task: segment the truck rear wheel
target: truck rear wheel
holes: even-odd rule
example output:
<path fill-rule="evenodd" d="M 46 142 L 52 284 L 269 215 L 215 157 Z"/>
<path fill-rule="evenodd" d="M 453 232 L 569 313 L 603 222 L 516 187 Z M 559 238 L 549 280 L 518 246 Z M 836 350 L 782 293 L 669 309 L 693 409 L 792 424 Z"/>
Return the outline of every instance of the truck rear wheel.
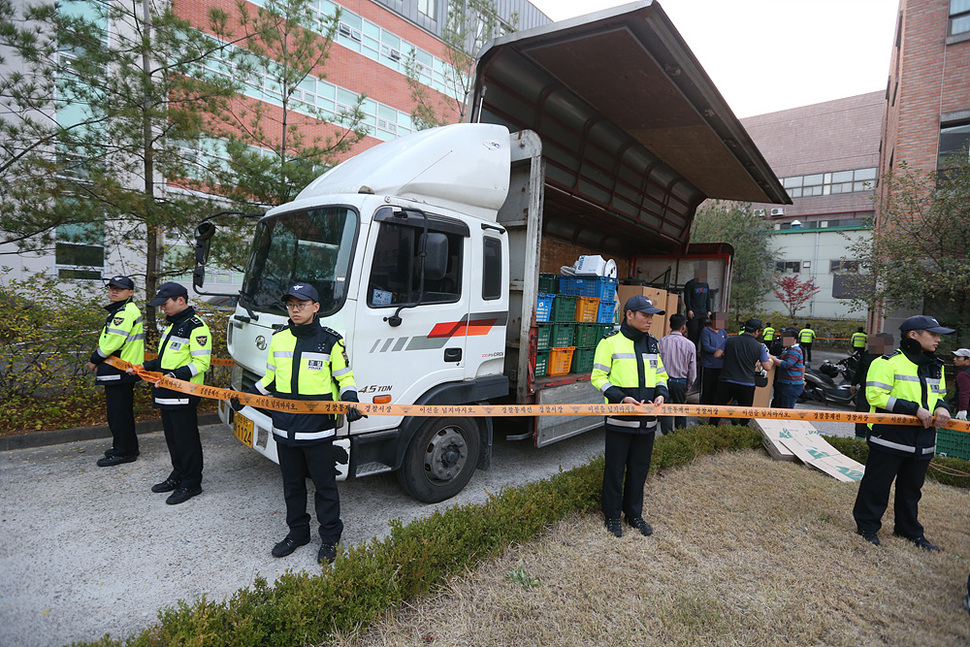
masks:
<path fill-rule="evenodd" d="M 404 461 L 397 474 L 401 486 L 411 497 L 426 503 L 435 503 L 448 499 L 462 490 L 469 481 L 477 466 L 480 452 L 480 437 L 476 423 L 460 418 L 432 418 L 422 425 L 412 439 L 405 454 Z"/>

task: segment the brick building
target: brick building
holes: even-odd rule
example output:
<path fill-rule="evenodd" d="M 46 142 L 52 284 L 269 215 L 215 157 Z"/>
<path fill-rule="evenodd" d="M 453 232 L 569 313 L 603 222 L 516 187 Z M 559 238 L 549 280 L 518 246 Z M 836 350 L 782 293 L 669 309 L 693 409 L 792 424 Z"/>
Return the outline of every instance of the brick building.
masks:
<path fill-rule="evenodd" d="M 970 0 L 900 0 L 899 11 L 890 64 L 878 165 L 880 177 L 899 168 L 904 161 L 910 169 L 933 171 L 946 166 L 946 157 L 965 153 L 970 140 Z M 900 320 L 918 312 L 914 311 L 877 312 L 872 315 L 872 329 L 896 330 Z M 877 212 L 876 227 L 880 226 Z"/>
<path fill-rule="evenodd" d="M 863 318 L 866 312 L 851 309 L 842 279 L 845 273 L 858 271 L 858 264 L 847 258 L 847 248 L 853 241 L 870 237 L 874 209 L 872 193 L 877 175 L 880 128 L 884 107 L 883 92 L 877 92 L 741 119 L 742 123 L 793 199 L 790 207 L 756 203 L 752 206 L 774 225 L 773 249 L 779 258 L 776 268 L 778 276 L 795 274 L 803 280 L 813 279 L 822 290 L 798 312 L 798 318 Z M 762 304 L 765 311 L 787 312 L 785 306 L 769 292 Z"/>

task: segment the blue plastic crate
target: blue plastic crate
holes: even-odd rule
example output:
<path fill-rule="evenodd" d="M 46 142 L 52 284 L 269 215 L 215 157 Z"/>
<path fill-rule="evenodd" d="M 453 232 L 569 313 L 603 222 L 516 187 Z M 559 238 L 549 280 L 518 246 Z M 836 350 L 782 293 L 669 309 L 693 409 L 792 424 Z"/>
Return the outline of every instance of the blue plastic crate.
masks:
<path fill-rule="evenodd" d="M 603 301 L 601 300 L 596 318 L 597 323 L 614 323 L 614 316 L 616 305 L 616 301 Z"/>
<path fill-rule="evenodd" d="M 589 297 L 603 299 L 611 301 L 615 300 L 615 295 L 619 279 L 613 278 L 591 276 L 585 277 L 576 277 L 560 276 L 559 281 L 559 293 L 583 297 Z"/>
<path fill-rule="evenodd" d="M 539 293 L 536 308 L 536 322 L 547 322 L 550 320 L 550 316 L 555 295 L 551 294 Z"/>

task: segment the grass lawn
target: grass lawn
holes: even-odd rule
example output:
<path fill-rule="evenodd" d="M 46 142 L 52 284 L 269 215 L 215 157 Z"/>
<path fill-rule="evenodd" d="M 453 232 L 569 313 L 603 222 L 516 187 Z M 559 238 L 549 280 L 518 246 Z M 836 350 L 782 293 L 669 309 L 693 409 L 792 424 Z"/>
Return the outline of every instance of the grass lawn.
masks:
<path fill-rule="evenodd" d="M 626 526 L 622 540 L 606 534 L 599 514 L 573 515 L 549 530 L 540 541 L 510 548 L 503 557 L 449 582 L 440 591 L 392 613 L 362 635 L 344 636 L 332 643 L 344 647 L 367 645 L 665 645 L 701 646 L 857 645 L 929 646 L 970 644 L 970 618 L 961 605 L 970 564 L 969 491 L 929 482 L 924 486 L 920 517 L 928 538 L 943 547 L 943 553 L 927 553 L 892 535 L 892 510 L 884 518 L 881 547 L 873 547 L 855 535 L 851 509 L 858 486 L 836 481 L 802 465 L 772 461 L 760 450 L 705 456 L 688 467 L 651 476 L 646 485 L 645 515 L 656 531 L 647 539 Z"/>

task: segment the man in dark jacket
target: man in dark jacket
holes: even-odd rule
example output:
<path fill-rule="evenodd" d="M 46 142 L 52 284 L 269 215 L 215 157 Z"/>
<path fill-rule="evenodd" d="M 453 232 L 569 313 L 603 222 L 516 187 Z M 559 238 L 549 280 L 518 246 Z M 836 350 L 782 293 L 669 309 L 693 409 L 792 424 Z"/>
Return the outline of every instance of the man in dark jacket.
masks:
<path fill-rule="evenodd" d="M 896 482 L 894 510 L 895 514 L 894 534 L 910 540 L 917 546 L 926 550 L 939 551 L 938 547 L 926 539 L 917 517 L 921 490 L 929 463 L 935 452 L 936 432 L 934 425 L 945 426 L 950 419 L 949 409 L 944 400 L 946 388 L 941 361 L 934 354 L 940 342 L 940 335 L 954 333 L 953 329 L 944 327 L 933 317 L 923 315 L 907 318 L 900 327 L 902 337 L 899 350 L 872 361 L 866 379 L 866 396 L 872 412 L 884 412 L 915 416 L 922 426 L 872 424 L 868 439 L 869 453 L 853 511 L 858 533 L 867 541 L 875 545 L 881 544 L 877 535 L 886 508 L 892 483 Z"/>
<path fill-rule="evenodd" d="M 739 335 L 728 339 L 725 346 L 724 359 L 714 403 L 726 405 L 736 401 L 737 406 L 752 406 L 755 392 L 755 373 L 758 363 L 767 371 L 773 366 L 767 348 L 758 340 L 758 336 L 763 327 L 761 319 L 751 318 L 745 322 L 743 332 Z M 748 419 L 738 419 L 735 424 L 748 425 Z M 719 425 L 720 418 L 711 418 L 710 425 Z"/>
<path fill-rule="evenodd" d="M 337 420 L 333 415 L 272 411 L 273 431 L 283 483 L 289 533 L 271 549 L 273 557 L 285 557 L 310 541 L 310 516 L 307 512 L 307 496 L 306 479 L 309 474 L 315 486 L 314 502 L 322 545 L 318 552 L 318 563 L 332 563 L 336 556 L 336 546 L 343 531 L 335 473 L 336 457 L 333 442 Z M 274 334 L 268 351 L 267 372 L 249 392 L 293 400 L 337 400 L 359 402 L 354 377 L 342 338 L 338 333 L 321 325 L 317 318 L 319 299 L 316 288 L 302 282 L 289 288 L 284 297 L 290 320 L 288 326 Z M 363 416 L 354 406 L 345 414 L 349 422 L 360 420 Z M 243 408 L 236 398 L 229 402 L 237 412 Z"/>
<path fill-rule="evenodd" d="M 655 307 L 647 297 L 637 295 L 628 299 L 624 307 L 624 320 L 619 330 L 603 338 L 597 346 L 591 378 L 591 384 L 603 393 L 607 404 L 662 404 L 669 396 L 666 373 L 659 352 L 658 340 L 649 334 L 654 314 L 664 315 L 664 311 Z M 619 513 L 624 512 L 627 523 L 646 537 L 652 534 L 652 528 L 642 517 L 644 486 L 649 469 L 658 422 L 654 416 L 608 416 L 605 421 L 605 464 L 602 493 L 602 505 L 607 531 L 617 537 L 623 536 Z"/>
<path fill-rule="evenodd" d="M 699 262 L 695 277 L 685 283 L 683 295 L 684 305 L 686 311 L 688 327 L 688 338 L 697 345 L 705 322 L 711 315 L 711 296 L 708 281 L 707 262 Z"/>

